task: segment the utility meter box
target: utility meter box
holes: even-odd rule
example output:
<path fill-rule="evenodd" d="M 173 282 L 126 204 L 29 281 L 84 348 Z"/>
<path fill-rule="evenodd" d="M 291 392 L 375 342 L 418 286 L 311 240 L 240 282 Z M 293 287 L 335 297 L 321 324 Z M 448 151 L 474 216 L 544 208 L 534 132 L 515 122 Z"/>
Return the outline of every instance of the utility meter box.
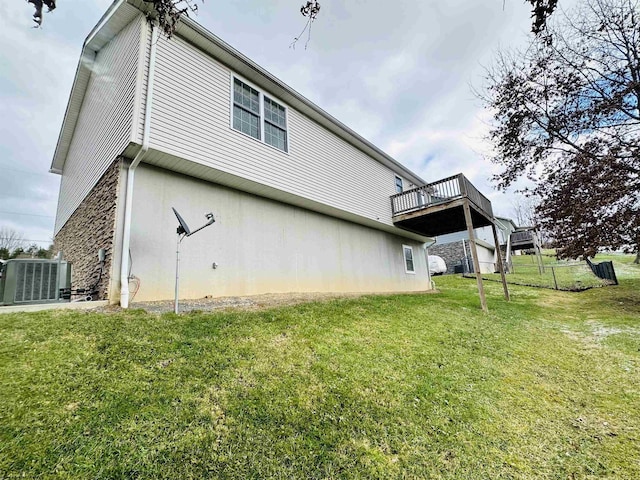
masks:
<path fill-rule="evenodd" d="M 56 302 L 60 301 L 60 288 L 70 288 L 71 282 L 71 264 L 65 261 L 42 259 L 30 259 L 16 259 L 8 260 L 2 267 L 2 274 L 0 280 L 0 305 L 30 304 Z"/>

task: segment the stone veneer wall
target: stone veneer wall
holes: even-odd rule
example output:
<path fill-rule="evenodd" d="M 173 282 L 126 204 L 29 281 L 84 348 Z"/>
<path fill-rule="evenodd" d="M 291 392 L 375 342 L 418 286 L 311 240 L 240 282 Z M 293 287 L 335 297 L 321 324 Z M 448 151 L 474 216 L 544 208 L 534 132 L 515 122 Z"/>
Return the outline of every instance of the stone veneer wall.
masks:
<path fill-rule="evenodd" d="M 465 244 L 466 254 L 463 250 L 462 241 L 458 240 L 447 244 L 436 244 L 428 248 L 429 255 L 436 255 L 442 257 L 447 266 L 447 270 L 446 274 L 454 274 L 454 267 L 461 264 L 461 260 L 466 256 L 471 260 L 471 252 L 468 240 L 465 240 Z"/>
<path fill-rule="evenodd" d="M 104 247 L 106 254 L 104 268 L 100 283 L 97 288 L 99 292 L 98 299 L 108 299 L 108 288 L 113 255 L 113 248 L 116 224 L 116 209 L 119 178 L 122 160 L 117 158 L 110 166 L 55 237 L 54 244 L 54 252 L 62 251 L 64 259 L 71 262 L 73 275 L 72 288 L 88 288 L 97 280 L 99 273 L 98 250 Z"/>

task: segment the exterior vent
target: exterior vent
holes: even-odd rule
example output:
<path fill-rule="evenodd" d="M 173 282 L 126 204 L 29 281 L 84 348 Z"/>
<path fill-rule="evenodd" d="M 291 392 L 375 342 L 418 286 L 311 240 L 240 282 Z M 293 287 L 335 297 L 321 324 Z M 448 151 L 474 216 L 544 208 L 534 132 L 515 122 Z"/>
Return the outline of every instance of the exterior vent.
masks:
<path fill-rule="evenodd" d="M 71 273 L 71 263 L 55 260 L 27 259 L 15 259 L 7 261 L 3 268 L 0 284 L 0 304 L 6 305 L 19 304 L 57 302 L 60 298 L 60 289 L 70 287 Z"/>

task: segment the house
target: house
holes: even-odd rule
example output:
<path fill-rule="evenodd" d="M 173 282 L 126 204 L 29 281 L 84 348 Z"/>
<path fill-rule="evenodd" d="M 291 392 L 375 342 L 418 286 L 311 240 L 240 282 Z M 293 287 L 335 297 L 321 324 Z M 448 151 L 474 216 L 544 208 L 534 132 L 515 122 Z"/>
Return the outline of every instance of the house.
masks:
<path fill-rule="evenodd" d="M 469 235 L 467 231 L 461 231 L 437 237 L 435 244 L 429 247 L 429 254 L 441 256 L 447 262 L 447 274 L 474 271 L 471 246 L 469 242 Z M 493 273 L 498 271 L 498 254 L 496 250 L 496 243 L 490 227 L 483 227 L 474 230 L 480 269 L 481 273 Z M 511 245 L 511 238 L 518 228 L 510 218 L 496 216 L 494 219 L 499 247 L 506 265 L 510 265 L 512 252 Z"/>
<path fill-rule="evenodd" d="M 436 255 L 442 257 L 447 266 L 447 274 L 469 272 L 474 271 L 473 259 L 468 232 L 462 231 L 437 237 L 435 245 L 429 246 L 429 255 Z M 487 227 L 475 230 L 476 239 L 475 239 L 481 273 L 494 273 L 496 270 L 496 259 L 495 248 L 493 240 L 487 237 Z"/>
<path fill-rule="evenodd" d="M 495 218 L 498 234 L 499 242 L 501 247 L 506 248 L 509 243 L 509 239 L 511 234 L 517 230 L 518 228 L 512 219 L 509 218 L 496 216 Z"/>
<path fill-rule="evenodd" d="M 212 211 L 217 223 L 182 243 L 180 257 L 180 291 L 183 298 L 303 291 L 423 291 L 431 288 L 424 248 L 434 224 L 459 229 L 449 219 L 426 222 L 422 210 L 440 193 L 425 181 L 192 20 L 182 19 L 172 40 L 168 40 L 145 20 L 148 4 L 139 0 L 116 0 L 85 41 L 50 171 L 62 175 L 55 230 L 55 246 L 73 265 L 74 286 L 88 285 L 100 270 L 100 296 L 127 307 L 134 293 L 136 301 L 173 298 L 177 223 L 172 206 L 192 225 L 204 223 L 203 213 Z M 491 216 L 489 202 L 487 215 L 470 210 L 473 221 L 487 224 Z M 460 175 L 455 178 L 464 188 L 469 182 Z M 97 252 L 103 248 L 104 261 L 99 261 Z"/>

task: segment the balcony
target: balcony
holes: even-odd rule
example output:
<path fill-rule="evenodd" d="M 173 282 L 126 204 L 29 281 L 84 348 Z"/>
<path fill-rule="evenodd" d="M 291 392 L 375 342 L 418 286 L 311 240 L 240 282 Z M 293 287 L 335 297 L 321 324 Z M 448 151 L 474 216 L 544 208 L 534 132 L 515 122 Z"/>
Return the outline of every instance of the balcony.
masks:
<path fill-rule="evenodd" d="M 393 221 L 396 226 L 412 232 L 431 237 L 467 230 L 467 223 L 464 209 L 467 204 L 470 211 L 470 218 L 473 228 L 492 225 L 493 219 L 493 213 L 491 203 L 485 196 L 478 191 L 464 175 L 459 174 L 391 196 Z"/>
<path fill-rule="evenodd" d="M 510 237 L 511 239 L 511 249 L 514 250 L 531 249 L 535 248 L 536 244 L 535 236 L 534 231 L 530 230 L 524 231 L 517 231 L 512 233 Z"/>

